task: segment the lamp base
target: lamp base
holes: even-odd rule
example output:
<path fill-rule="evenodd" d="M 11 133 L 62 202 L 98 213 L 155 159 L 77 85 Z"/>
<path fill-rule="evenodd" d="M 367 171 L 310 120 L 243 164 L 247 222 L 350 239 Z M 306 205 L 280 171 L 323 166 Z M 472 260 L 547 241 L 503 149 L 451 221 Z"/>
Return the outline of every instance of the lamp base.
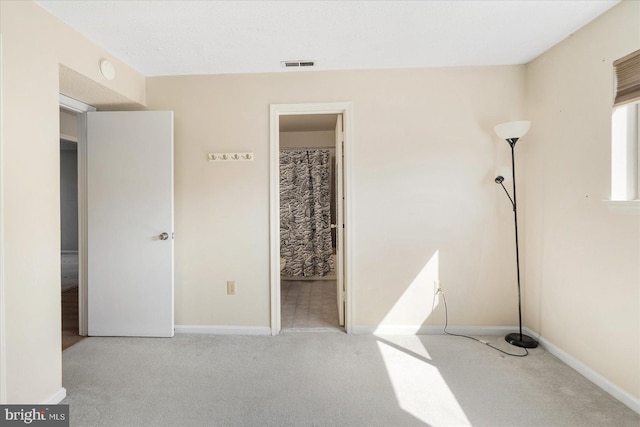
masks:
<path fill-rule="evenodd" d="M 505 340 L 512 345 L 524 348 L 535 348 L 538 346 L 538 342 L 529 336 L 524 334 L 516 333 L 513 333 L 506 335 Z"/>

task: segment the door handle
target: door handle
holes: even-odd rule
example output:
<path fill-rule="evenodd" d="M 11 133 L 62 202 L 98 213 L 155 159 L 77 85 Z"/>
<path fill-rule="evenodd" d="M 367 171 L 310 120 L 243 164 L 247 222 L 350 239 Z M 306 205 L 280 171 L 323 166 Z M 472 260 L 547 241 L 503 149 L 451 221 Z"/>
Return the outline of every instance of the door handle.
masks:
<path fill-rule="evenodd" d="M 168 233 L 164 232 L 162 233 L 158 236 L 160 240 L 168 240 L 169 236 Z"/>

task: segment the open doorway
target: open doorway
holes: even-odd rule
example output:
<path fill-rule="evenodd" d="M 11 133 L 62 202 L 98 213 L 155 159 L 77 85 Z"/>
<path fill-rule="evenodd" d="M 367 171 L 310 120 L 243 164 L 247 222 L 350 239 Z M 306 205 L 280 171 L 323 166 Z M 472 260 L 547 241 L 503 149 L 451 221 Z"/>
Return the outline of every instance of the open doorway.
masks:
<path fill-rule="evenodd" d="M 349 158 L 351 135 L 351 103 L 329 103 L 321 104 L 271 105 L 270 171 L 271 301 L 271 329 L 274 336 L 282 330 L 343 330 L 350 332 L 353 298 L 353 291 L 350 278 L 350 230 L 347 226 L 349 213 Z"/>
<path fill-rule="evenodd" d="M 61 279 L 62 351 L 85 338 L 80 335 L 78 305 L 79 275 L 78 202 L 78 122 L 76 113 L 60 109 L 60 193 Z"/>
<path fill-rule="evenodd" d="M 281 324 L 282 330 L 340 330 L 345 323 L 339 305 L 337 278 L 338 265 L 341 261 L 338 256 L 337 216 L 338 206 L 343 201 L 338 199 L 337 188 L 343 184 L 338 181 L 342 175 L 336 173 L 341 164 L 337 159 L 336 136 L 337 120 L 342 121 L 342 114 L 318 114 L 314 115 L 281 115 L 279 124 L 280 214 Z"/>
<path fill-rule="evenodd" d="M 63 350 L 83 339 L 87 334 L 87 274 L 86 261 L 87 257 L 86 238 L 86 196 L 81 189 L 86 185 L 86 112 L 95 111 L 94 107 L 64 95 L 59 94 L 60 139 L 61 143 L 60 166 L 61 197 L 60 201 L 61 231 L 61 267 L 62 307 L 62 346 Z M 66 149 L 62 150 L 64 144 Z M 72 154 L 66 152 L 71 150 Z"/>
<path fill-rule="evenodd" d="M 78 129 L 78 306 L 78 331 L 80 336 L 149 336 L 168 337 L 174 335 L 173 276 L 173 113 L 169 111 L 112 111 L 96 112 L 96 108 L 60 94 L 60 108 L 76 114 Z M 148 152 L 154 152 L 153 162 L 148 159 Z M 114 164 L 118 164 L 118 172 L 114 174 Z M 87 149 L 91 140 L 91 150 Z"/>

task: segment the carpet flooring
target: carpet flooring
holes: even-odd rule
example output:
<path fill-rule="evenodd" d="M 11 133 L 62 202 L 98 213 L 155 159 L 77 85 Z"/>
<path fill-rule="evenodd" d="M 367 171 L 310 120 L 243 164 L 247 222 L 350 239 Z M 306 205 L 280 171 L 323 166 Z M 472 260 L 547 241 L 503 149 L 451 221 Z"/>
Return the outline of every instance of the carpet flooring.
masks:
<path fill-rule="evenodd" d="M 462 338 L 438 335 L 414 336 L 368 336 L 331 332 L 324 333 L 290 332 L 275 336 L 208 336 L 180 335 L 167 339 L 145 338 L 88 338 L 63 351 L 63 383 L 68 395 L 62 403 L 69 404 L 71 426 L 378 426 L 390 427 L 411 426 L 572 426 L 581 427 L 594 426 L 639 427 L 640 416 L 616 400 L 541 348 L 533 349 L 527 358 L 509 357 L 478 343 Z M 501 337 L 483 337 L 497 347 L 514 350 Z"/>

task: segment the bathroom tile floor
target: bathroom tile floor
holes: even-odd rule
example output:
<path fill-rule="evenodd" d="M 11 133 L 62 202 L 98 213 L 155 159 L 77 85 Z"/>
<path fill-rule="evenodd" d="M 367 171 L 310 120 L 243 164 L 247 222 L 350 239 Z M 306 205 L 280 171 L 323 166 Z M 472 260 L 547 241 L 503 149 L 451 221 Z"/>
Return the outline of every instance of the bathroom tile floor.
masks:
<path fill-rule="evenodd" d="M 281 284 L 281 324 L 283 330 L 290 329 L 343 330 L 339 325 L 337 302 L 336 280 L 303 281 L 283 280 Z"/>

